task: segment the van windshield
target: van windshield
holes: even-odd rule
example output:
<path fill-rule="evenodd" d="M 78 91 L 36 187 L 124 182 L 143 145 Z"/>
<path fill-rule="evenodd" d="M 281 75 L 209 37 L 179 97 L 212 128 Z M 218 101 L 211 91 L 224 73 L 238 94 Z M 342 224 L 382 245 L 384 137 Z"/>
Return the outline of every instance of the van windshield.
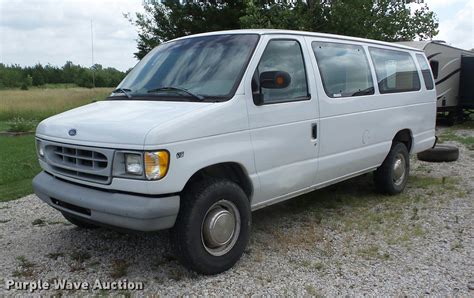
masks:
<path fill-rule="evenodd" d="M 111 97 L 125 97 L 129 99 L 148 97 L 154 100 L 204 100 L 209 99 L 214 101 L 229 99 L 235 91 L 256 45 L 260 36 L 254 34 L 228 34 L 226 35 L 215 35 L 189 38 L 165 43 L 157 47 L 144 57 L 134 68 L 119 85 Z"/>

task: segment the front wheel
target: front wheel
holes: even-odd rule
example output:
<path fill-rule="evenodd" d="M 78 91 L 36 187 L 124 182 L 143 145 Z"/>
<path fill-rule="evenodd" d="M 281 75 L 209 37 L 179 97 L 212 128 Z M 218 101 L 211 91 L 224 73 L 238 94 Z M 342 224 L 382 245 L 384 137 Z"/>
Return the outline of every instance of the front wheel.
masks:
<path fill-rule="evenodd" d="M 248 242 L 251 222 L 251 212 L 248 198 L 241 188 L 233 182 L 221 179 L 209 179 L 194 184 L 185 190 L 181 199 L 181 205 L 176 223 L 170 234 L 172 247 L 181 263 L 190 269 L 202 274 L 216 274 L 231 268 L 241 257 Z"/>
<path fill-rule="evenodd" d="M 406 145 L 402 143 L 395 143 L 392 147 L 388 155 L 382 164 L 374 173 L 374 179 L 375 185 L 378 191 L 385 194 L 393 195 L 401 193 L 404 189 L 407 183 L 409 174 L 409 154 Z"/>

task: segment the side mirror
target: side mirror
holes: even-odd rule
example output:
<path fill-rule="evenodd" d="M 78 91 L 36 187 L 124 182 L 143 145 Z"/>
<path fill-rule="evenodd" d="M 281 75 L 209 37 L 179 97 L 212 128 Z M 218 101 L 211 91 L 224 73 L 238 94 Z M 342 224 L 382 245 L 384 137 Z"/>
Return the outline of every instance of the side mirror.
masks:
<path fill-rule="evenodd" d="M 268 71 L 260 74 L 260 88 L 273 89 L 281 89 L 286 88 L 290 85 L 291 81 L 291 77 L 288 72 L 280 71 Z"/>

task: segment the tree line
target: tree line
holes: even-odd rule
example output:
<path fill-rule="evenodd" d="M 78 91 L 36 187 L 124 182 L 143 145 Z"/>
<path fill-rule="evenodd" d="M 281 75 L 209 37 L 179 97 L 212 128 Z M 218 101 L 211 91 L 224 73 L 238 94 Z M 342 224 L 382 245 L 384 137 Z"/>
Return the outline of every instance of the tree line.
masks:
<path fill-rule="evenodd" d="M 338 34 L 387 41 L 408 41 L 416 39 L 424 40 L 432 38 L 438 34 L 438 21 L 435 14 L 425 4 L 412 12 L 409 4 L 412 0 L 280 0 L 183 0 L 148 0 L 143 2 L 145 12 L 124 15 L 138 29 L 137 50 L 135 56 L 140 59 L 156 46 L 163 42 L 182 36 L 211 31 L 235 29 L 266 28 L 299 30 Z"/>
<path fill-rule="evenodd" d="M 27 66 L 23 67 L 15 64 L 11 65 L 6 65 L 0 62 L 0 88 L 16 88 L 27 89 L 31 86 L 42 86 L 46 84 L 74 84 L 81 87 L 91 88 L 94 87 L 112 87 L 117 86 L 127 73 L 111 67 L 104 68 L 101 64 L 96 64 L 91 67 L 85 67 L 68 61 L 61 67 L 49 65 L 36 64 L 35 66 Z"/>

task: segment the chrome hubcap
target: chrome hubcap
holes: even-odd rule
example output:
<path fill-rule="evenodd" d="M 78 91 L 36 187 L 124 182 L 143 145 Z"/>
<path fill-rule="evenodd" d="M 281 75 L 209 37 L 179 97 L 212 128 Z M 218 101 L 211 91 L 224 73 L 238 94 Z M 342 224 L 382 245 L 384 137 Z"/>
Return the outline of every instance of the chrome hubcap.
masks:
<path fill-rule="evenodd" d="M 395 160 L 393 168 L 393 180 L 394 184 L 398 185 L 402 184 L 405 178 L 406 174 L 406 162 L 405 158 L 403 154 L 398 154 L 395 159 Z"/>
<path fill-rule="evenodd" d="M 210 207 L 205 216 L 201 228 L 201 236 L 204 247 L 211 255 L 218 256 L 223 255 L 232 249 L 236 242 L 240 233 L 240 214 L 236 206 L 232 202 L 225 200 L 221 200 Z"/>

